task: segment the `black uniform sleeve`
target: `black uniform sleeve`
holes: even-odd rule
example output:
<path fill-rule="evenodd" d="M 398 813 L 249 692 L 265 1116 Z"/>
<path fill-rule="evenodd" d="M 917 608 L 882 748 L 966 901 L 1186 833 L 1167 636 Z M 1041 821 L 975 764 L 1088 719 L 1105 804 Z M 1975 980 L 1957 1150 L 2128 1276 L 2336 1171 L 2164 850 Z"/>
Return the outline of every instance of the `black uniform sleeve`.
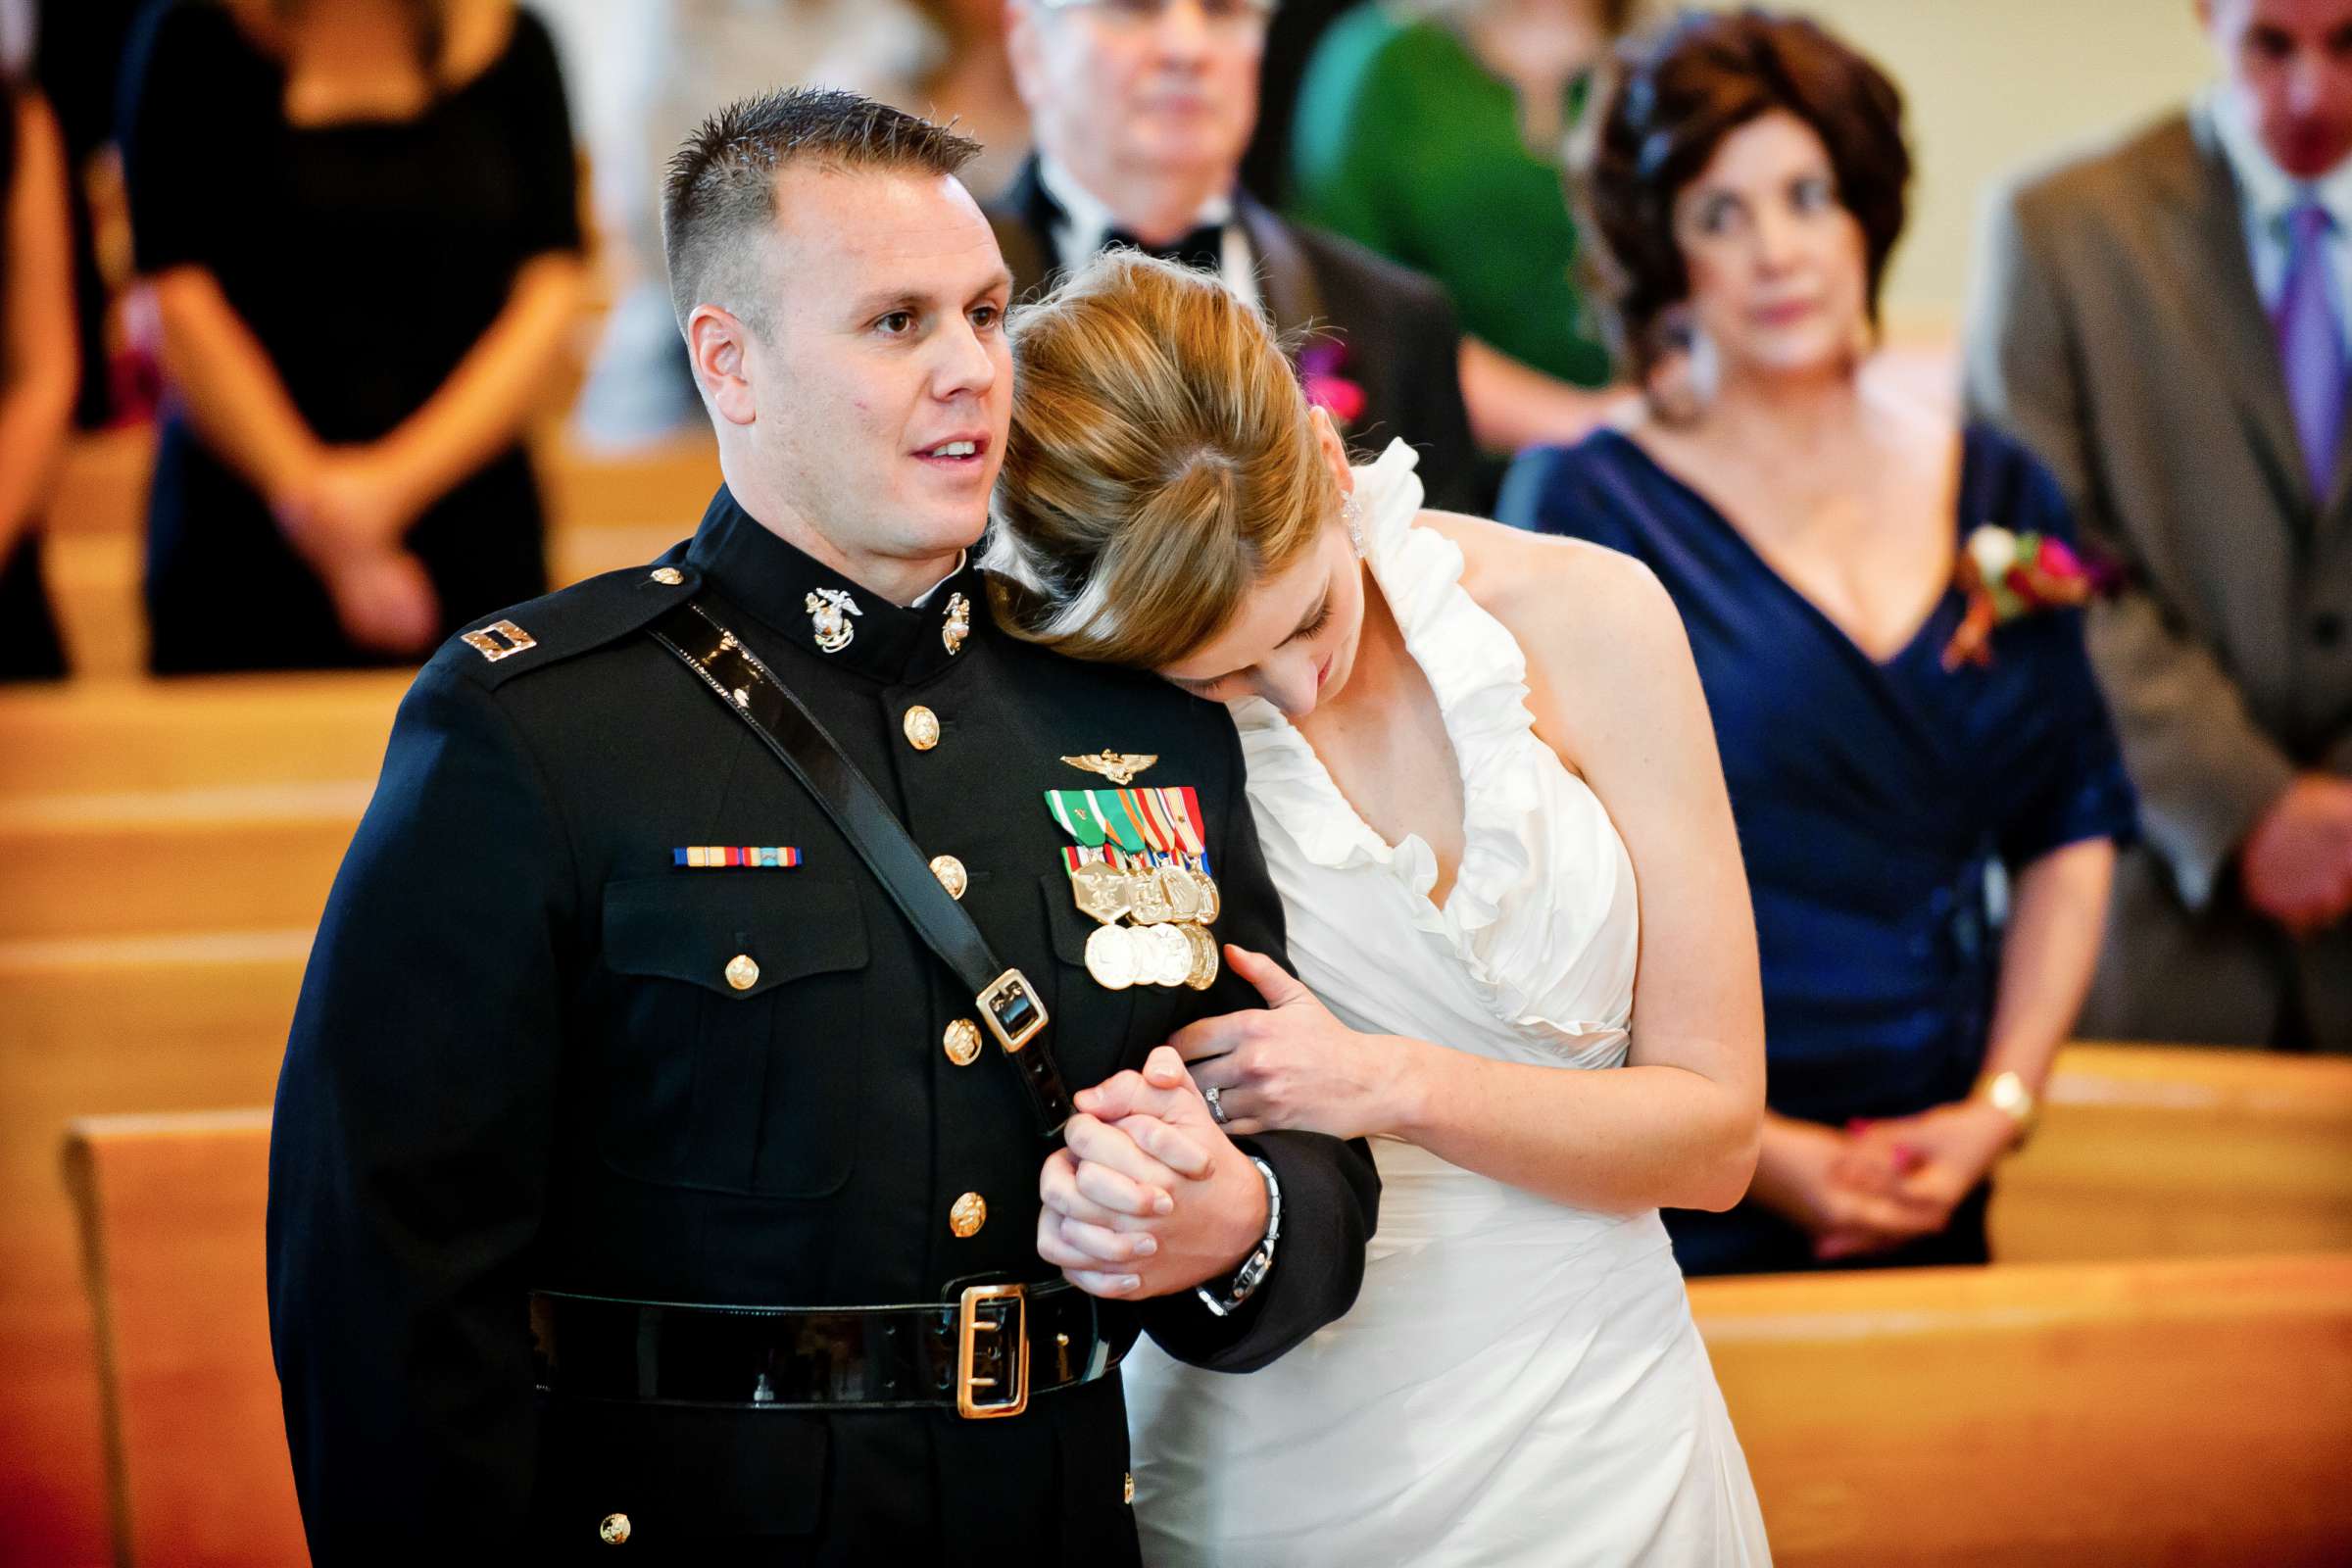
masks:
<path fill-rule="evenodd" d="M 1379 1178 L 1367 1143 L 1303 1132 L 1273 1132 L 1236 1141 L 1245 1151 L 1266 1160 L 1281 1187 L 1284 1217 L 1273 1271 L 1239 1312 L 1219 1319 L 1189 1290 L 1143 1304 L 1144 1328 L 1172 1356 L 1212 1370 L 1246 1372 L 1264 1366 L 1349 1309 L 1361 1285 L 1367 1242 L 1377 1223 Z M 1243 785 L 1244 766 L 1238 734 L 1228 734 L 1228 816 L 1214 862 L 1227 912 L 1223 941 L 1263 953 L 1290 968 L 1280 899 L 1271 882 Z M 1203 1016 L 1260 1007 L 1264 1000 L 1229 970 L 1220 976 Z"/>
<path fill-rule="evenodd" d="M 578 190 L 578 164 L 564 80 L 552 41 L 538 17 L 527 10 L 517 12 L 502 100 L 513 143 L 522 164 L 522 208 L 517 232 L 521 257 L 553 252 L 578 252 L 582 247 Z"/>
<path fill-rule="evenodd" d="M 571 850 L 533 760 L 493 695 L 466 682 L 444 653 L 403 701 L 378 788 L 337 878 L 308 967 L 276 1098 L 270 1155 L 268 1270 L 272 1338 L 295 1475 L 314 1555 L 321 1562 L 377 1558 L 408 1530 L 445 1544 L 448 1520 L 467 1520 L 469 1545 L 506 1541 L 523 1526 L 532 1489 L 534 1434 L 525 1276 L 549 1180 L 565 943 L 577 904 Z"/>

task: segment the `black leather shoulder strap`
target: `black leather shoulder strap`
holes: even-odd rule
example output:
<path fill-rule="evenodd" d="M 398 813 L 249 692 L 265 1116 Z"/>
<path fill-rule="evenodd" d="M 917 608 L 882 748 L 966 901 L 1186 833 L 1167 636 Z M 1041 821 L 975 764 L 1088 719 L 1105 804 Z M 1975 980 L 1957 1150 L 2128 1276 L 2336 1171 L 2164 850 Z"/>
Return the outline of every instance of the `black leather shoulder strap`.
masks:
<path fill-rule="evenodd" d="M 1002 963 L 971 917 L 931 873 L 928 861 L 880 795 L 816 718 L 718 618 L 727 607 L 708 591 L 664 612 L 649 628 L 651 635 L 677 658 L 754 732 L 819 803 L 926 943 L 973 994 L 985 1023 L 1017 1068 L 1044 1137 L 1057 1136 L 1073 1107 L 1043 1032 L 1048 1015 L 1024 977 Z"/>

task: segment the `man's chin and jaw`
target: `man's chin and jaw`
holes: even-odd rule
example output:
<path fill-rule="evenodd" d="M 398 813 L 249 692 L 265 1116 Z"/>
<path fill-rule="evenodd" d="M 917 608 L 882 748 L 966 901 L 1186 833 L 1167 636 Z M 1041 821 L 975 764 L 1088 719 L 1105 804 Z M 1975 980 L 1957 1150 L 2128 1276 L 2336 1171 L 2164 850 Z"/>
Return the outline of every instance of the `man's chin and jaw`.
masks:
<path fill-rule="evenodd" d="M 766 246 L 767 309 L 760 328 L 707 306 L 689 319 L 689 336 L 697 376 L 713 416 L 729 484 L 751 515 L 797 547 L 885 598 L 906 603 L 948 574 L 983 530 L 1009 425 L 1012 372 L 1002 319 L 1009 284 L 992 229 L 962 185 L 953 177 L 902 172 L 789 169 L 778 177 L 779 227 Z"/>

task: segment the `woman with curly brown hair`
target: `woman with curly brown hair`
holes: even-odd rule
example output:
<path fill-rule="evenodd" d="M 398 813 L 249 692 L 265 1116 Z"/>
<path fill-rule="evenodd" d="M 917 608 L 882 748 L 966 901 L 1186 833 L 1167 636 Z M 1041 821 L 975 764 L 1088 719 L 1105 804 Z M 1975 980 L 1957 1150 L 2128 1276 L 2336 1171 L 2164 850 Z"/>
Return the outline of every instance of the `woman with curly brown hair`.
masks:
<path fill-rule="evenodd" d="M 1651 398 L 1637 423 L 1521 459 L 1504 490 L 1504 519 L 1611 546 L 1650 564 L 1680 607 L 1707 695 L 1749 874 L 1762 959 L 1770 1104 L 1753 1190 L 1731 1213 L 1669 1212 L 1680 1259 L 1690 1273 L 1984 1261 L 1988 1172 L 2024 1136 L 2055 1048 L 2070 1032 L 2094 961 L 2117 841 L 2133 833 L 2133 799 L 2084 653 L 2079 609 L 2090 577 L 2069 547 L 2073 527 L 2053 480 L 2024 448 L 1983 426 L 1964 429 L 1884 394 L 1858 373 L 1875 328 L 1880 281 L 1902 226 L 1908 171 L 1898 92 L 1876 67 L 1810 22 L 1753 12 L 1695 18 L 1629 49 L 1601 118 L 1584 187 L 1608 264 L 1624 353 Z"/>

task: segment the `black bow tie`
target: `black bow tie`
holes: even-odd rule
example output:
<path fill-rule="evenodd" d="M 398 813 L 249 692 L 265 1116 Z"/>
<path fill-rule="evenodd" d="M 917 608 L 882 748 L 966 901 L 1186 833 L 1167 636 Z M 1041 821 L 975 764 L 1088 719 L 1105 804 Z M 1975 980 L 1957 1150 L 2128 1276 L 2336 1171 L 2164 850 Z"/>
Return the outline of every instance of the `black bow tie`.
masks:
<path fill-rule="evenodd" d="M 1125 246 L 1162 260 L 1214 273 L 1222 270 L 1224 227 L 1220 224 L 1205 224 L 1194 228 L 1163 247 L 1147 245 L 1129 232 L 1114 228 L 1104 235 L 1102 249 Z"/>

